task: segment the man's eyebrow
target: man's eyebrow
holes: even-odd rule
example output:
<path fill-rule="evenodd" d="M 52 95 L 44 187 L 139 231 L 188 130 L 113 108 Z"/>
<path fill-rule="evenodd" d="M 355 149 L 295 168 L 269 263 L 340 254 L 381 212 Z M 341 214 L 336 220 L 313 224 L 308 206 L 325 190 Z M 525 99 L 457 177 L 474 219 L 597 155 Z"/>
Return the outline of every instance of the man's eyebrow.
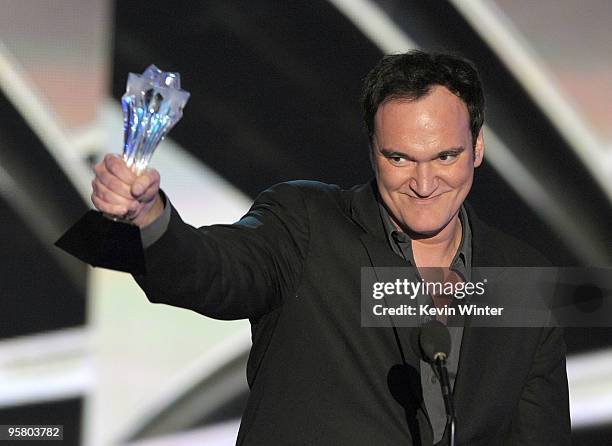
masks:
<path fill-rule="evenodd" d="M 418 161 L 412 157 L 404 152 L 394 150 L 390 149 L 383 148 L 379 150 L 382 155 L 388 158 L 395 157 L 400 157 L 406 159 L 410 161 Z M 434 160 L 442 156 L 454 156 L 458 155 L 466 149 L 463 147 L 454 147 L 439 152 L 430 159 Z"/>
<path fill-rule="evenodd" d="M 411 157 L 407 154 L 403 152 L 383 148 L 379 150 L 382 155 L 388 158 L 395 157 L 401 157 L 406 159 L 410 161 L 417 161 Z"/>
<path fill-rule="evenodd" d="M 434 159 L 438 158 L 442 156 L 454 156 L 458 155 L 464 151 L 466 149 L 463 147 L 454 147 L 456 148 L 451 148 L 440 152 L 432 159 Z"/>

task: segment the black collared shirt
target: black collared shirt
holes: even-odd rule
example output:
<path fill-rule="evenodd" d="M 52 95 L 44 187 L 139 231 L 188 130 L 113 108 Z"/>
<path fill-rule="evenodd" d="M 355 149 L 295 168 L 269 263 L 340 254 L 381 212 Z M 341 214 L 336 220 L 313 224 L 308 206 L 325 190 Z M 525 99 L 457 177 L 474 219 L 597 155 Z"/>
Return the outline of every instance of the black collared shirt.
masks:
<path fill-rule="evenodd" d="M 432 426 L 434 437 L 434 442 L 440 441 L 444 433 L 446 422 L 446 414 L 438 378 L 434 368 L 426 362 L 421 360 L 420 365 L 420 373 L 425 405 Z M 462 237 L 459 247 L 452 260 L 450 269 L 459 274 L 464 281 L 469 281 L 471 276 L 472 238 L 471 230 L 466 210 L 462 205 L 459 213 L 462 229 Z M 406 260 L 410 266 L 416 267 L 413 254 L 410 236 L 396 229 L 387 210 L 383 204 L 379 203 L 380 213 L 391 249 Z M 447 361 L 447 366 L 451 383 L 451 388 L 454 388 L 458 365 L 463 332 L 463 327 L 459 326 L 449 327 L 452 348 Z M 432 300 L 431 296 L 419 296 L 420 303 Z"/>

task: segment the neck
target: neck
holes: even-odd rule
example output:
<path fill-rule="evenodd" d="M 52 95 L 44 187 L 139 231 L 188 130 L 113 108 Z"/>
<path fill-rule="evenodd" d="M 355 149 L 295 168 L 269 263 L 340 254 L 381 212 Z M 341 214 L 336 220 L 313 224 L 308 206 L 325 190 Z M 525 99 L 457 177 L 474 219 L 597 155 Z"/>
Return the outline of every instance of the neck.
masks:
<path fill-rule="evenodd" d="M 431 237 L 415 236 L 411 234 L 412 242 L 412 249 L 415 262 L 418 267 L 449 267 L 460 245 L 462 236 L 462 226 L 458 213 L 443 230 Z"/>

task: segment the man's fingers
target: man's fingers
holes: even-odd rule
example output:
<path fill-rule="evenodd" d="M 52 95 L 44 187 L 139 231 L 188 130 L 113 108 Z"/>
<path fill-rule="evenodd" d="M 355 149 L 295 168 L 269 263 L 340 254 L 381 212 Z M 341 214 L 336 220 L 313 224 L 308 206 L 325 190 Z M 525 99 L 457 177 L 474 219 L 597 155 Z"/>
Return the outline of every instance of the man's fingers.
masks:
<path fill-rule="evenodd" d="M 137 177 L 132 170 L 128 167 L 120 156 L 113 154 L 107 154 L 104 158 L 103 162 L 107 170 L 115 176 L 125 183 L 129 184 L 133 184 Z"/>
<path fill-rule="evenodd" d="M 112 215 L 119 217 L 122 217 L 128 213 L 128 209 L 123 205 L 119 205 L 111 204 L 106 202 L 100 198 L 94 193 L 92 193 L 91 198 L 92 202 L 97 209 L 104 213 Z"/>
<path fill-rule="evenodd" d="M 138 176 L 128 167 L 120 156 L 107 154 L 102 161 L 94 166 L 95 177 L 92 182 L 93 193 L 91 197 L 92 202 L 97 209 L 107 214 L 129 219 L 140 225 L 146 225 L 158 215 L 161 201 L 156 200 L 159 193 L 160 175 L 155 169 L 150 169 Z"/>
<path fill-rule="evenodd" d="M 133 197 L 138 199 L 141 202 L 147 202 L 153 200 L 159 189 L 160 178 L 159 174 L 155 169 L 148 170 L 137 178 L 132 185 L 131 189 L 131 193 Z"/>
<path fill-rule="evenodd" d="M 123 197 L 123 196 L 111 190 L 98 180 L 94 179 L 92 182 L 93 194 L 102 201 L 110 205 L 117 206 L 121 206 L 125 208 L 127 213 L 128 210 L 134 210 L 138 206 L 138 202 L 132 199 Z"/>
<path fill-rule="evenodd" d="M 103 161 L 94 166 L 95 177 L 92 183 L 93 192 L 91 199 L 96 208 L 105 213 L 118 216 L 122 218 L 136 219 L 140 218 L 148 222 L 151 209 L 159 207 L 156 200 L 159 193 L 160 175 L 155 169 L 149 169 L 139 176 L 135 175 L 125 164 L 122 158 L 115 155 L 109 154 L 104 157 Z"/>
<path fill-rule="evenodd" d="M 130 184 L 126 183 L 119 178 L 113 174 L 105 167 L 104 163 L 100 163 L 94 167 L 94 171 L 96 175 L 96 179 L 105 186 L 109 190 L 122 196 L 127 199 L 131 199 L 133 198 L 130 191 Z"/>
<path fill-rule="evenodd" d="M 138 200 L 142 203 L 148 203 L 156 199 L 156 198 L 159 193 L 159 184 L 157 183 L 153 183 L 147 189 L 141 196 Z"/>

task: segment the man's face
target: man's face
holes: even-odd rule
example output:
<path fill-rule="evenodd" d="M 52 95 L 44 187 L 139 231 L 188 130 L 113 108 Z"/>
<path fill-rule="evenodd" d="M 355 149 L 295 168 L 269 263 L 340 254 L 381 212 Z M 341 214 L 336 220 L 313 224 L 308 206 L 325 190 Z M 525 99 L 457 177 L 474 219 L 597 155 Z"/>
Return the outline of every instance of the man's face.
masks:
<path fill-rule="evenodd" d="M 427 95 L 415 101 L 393 99 L 380 105 L 375 116 L 375 129 L 372 141 L 372 161 L 380 194 L 394 221 L 401 229 L 426 237 L 435 236 L 451 226 L 472 185 L 474 168 L 481 165 L 484 147 L 481 131 L 473 147 L 467 105 L 443 86 L 434 86 Z"/>

